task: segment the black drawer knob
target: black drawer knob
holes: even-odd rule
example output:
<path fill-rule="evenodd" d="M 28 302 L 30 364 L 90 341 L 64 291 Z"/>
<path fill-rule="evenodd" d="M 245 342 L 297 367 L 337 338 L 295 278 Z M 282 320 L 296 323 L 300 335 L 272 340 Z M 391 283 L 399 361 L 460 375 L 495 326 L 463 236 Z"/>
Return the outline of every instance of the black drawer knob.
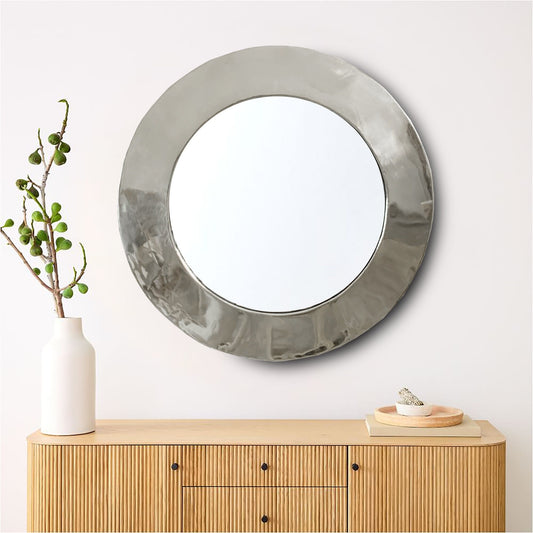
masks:
<path fill-rule="evenodd" d="M 353 463 L 352 465 L 352 469 L 355 471 L 357 471 L 359 469 L 359 465 L 357 463 Z"/>
<path fill-rule="evenodd" d="M 264 523 L 268 522 L 268 517 L 265 515 L 263 515 L 261 519 L 262 522 Z"/>
<path fill-rule="evenodd" d="M 268 464 L 266 463 L 262 463 L 261 468 L 264 472 L 265 471 L 268 469 Z"/>
<path fill-rule="evenodd" d="M 175 471 L 176 470 L 178 469 L 178 465 L 177 463 L 173 463 L 171 466 L 171 469 Z"/>

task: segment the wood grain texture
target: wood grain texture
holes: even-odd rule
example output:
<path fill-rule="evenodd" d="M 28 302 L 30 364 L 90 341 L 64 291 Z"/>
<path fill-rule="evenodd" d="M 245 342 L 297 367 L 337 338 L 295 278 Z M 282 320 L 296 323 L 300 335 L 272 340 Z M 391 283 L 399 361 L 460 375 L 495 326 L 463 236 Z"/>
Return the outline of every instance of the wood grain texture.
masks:
<path fill-rule="evenodd" d="M 223 487 L 184 487 L 184 531 L 224 532 L 229 531 L 263 531 L 267 532 L 280 531 L 319 531 L 323 532 L 346 531 L 346 488 L 281 488 Z M 265 523 L 260 519 L 264 516 L 268 519 Z"/>
<path fill-rule="evenodd" d="M 340 446 L 185 446 L 183 450 L 183 484 L 195 486 L 341 486 L 346 487 L 346 447 Z M 264 463 L 266 470 L 261 468 Z"/>
<path fill-rule="evenodd" d="M 162 531 L 177 532 L 181 531 L 182 517 L 182 479 L 183 475 L 182 458 L 183 446 L 166 446 L 166 461 L 162 467 L 162 474 L 165 478 L 166 490 L 166 499 L 164 493 L 160 496 L 165 498 L 165 502 Z M 170 468 L 173 462 L 179 466 L 175 471 Z"/>
<path fill-rule="evenodd" d="M 179 531 L 181 502 L 180 471 L 172 472 L 167 459 L 169 448 L 162 446 L 52 446 L 30 445 L 29 450 L 28 518 L 27 529 L 33 531 Z M 175 448 L 171 447 L 173 457 L 180 457 Z"/>
<path fill-rule="evenodd" d="M 225 433 L 225 424 L 152 422 L 148 424 L 125 422 L 99 425 L 92 445 L 84 444 L 89 436 L 71 437 L 46 437 L 47 443 L 28 442 L 28 531 L 180 531 L 184 523 L 189 530 L 326 531 L 344 530 L 359 531 L 497 531 L 505 528 L 505 440 L 489 423 L 482 423 L 482 438 L 372 438 L 361 436 L 352 421 L 336 421 L 347 433 L 344 439 L 356 445 L 323 445 L 319 441 L 332 439 L 331 424 L 321 433 L 316 423 L 290 426 L 272 420 L 273 425 L 258 423 L 262 430 L 277 428 L 278 434 L 267 436 L 289 444 L 254 444 L 259 438 L 253 431 L 254 421 L 240 421 Z M 230 440 L 244 441 L 247 432 L 248 444 L 186 444 L 197 439 L 223 441 L 226 434 Z M 270 517 L 266 523 L 255 521 L 260 511 Z M 315 434 L 319 443 L 298 445 L 294 442 L 308 441 Z M 147 442 L 143 445 L 138 442 L 146 426 Z M 351 468 L 352 462 L 359 465 L 358 471 Z M 285 437 L 281 434 L 282 426 L 288 430 Z M 263 462 L 269 466 L 265 471 L 260 468 Z M 305 435 L 296 435 L 300 426 Z M 186 426 L 193 434 L 184 434 Z"/>
<path fill-rule="evenodd" d="M 505 531 L 505 444 L 485 447 L 431 447 L 427 446 L 409 447 L 391 446 L 387 447 L 357 446 L 349 447 L 349 531 Z M 360 467 L 356 472 L 350 467 L 354 462 Z"/>
<path fill-rule="evenodd" d="M 481 438 L 445 437 L 401 437 L 397 438 L 383 437 L 369 437 L 364 420 L 98 420 L 94 433 L 72 436 L 57 436 L 43 435 L 39 430 L 28 436 L 28 441 L 38 444 L 63 445 L 161 444 L 166 445 L 178 444 L 211 445 L 396 445 L 469 446 L 480 446 L 497 444 L 505 441 L 505 437 L 500 433 L 487 421 L 475 421 L 481 426 L 482 434 Z"/>

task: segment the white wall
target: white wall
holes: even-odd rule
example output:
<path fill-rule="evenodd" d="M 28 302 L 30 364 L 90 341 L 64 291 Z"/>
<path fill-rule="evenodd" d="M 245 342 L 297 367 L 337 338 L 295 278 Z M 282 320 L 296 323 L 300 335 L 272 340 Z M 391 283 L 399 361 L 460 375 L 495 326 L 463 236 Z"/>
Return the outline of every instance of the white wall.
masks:
<path fill-rule="evenodd" d="M 86 334 L 97 349 L 97 417 L 102 418 L 361 418 L 375 407 L 393 402 L 397 390 L 405 385 L 434 403 L 457 406 L 475 418 L 488 419 L 508 437 L 507 529 L 529 531 L 531 527 L 530 153 L 531 11 L 529 3 L 184 2 L 52 3 L 5 2 L 2 6 L 2 107 L 1 218 L 18 215 L 18 194 L 12 182 L 30 170 L 25 158 L 35 147 L 35 128 L 54 132 L 64 111 L 56 101 L 66 96 L 72 104 L 68 141 L 73 145 L 68 164 L 56 170 L 50 180 L 51 195 L 62 203 L 73 240 L 83 240 L 87 249 L 89 294 L 66 303 L 68 315 L 84 317 Z M 125 261 L 117 226 L 117 192 L 124 155 L 136 127 L 145 112 L 168 86 L 205 60 L 242 48 L 270 44 L 299 45 L 342 57 L 376 78 L 392 92 L 413 120 L 428 151 L 436 182 L 436 221 L 426 262 L 406 297 L 382 324 L 345 348 L 314 359 L 276 365 L 245 360 L 209 349 L 195 342 L 166 320 L 143 295 Z M 25 436 L 39 426 L 39 352 L 50 333 L 53 320 L 51 300 L 24 271 L 11 250 L 0 246 L 2 490 L 2 529 L 22 531 L 25 527 Z"/>

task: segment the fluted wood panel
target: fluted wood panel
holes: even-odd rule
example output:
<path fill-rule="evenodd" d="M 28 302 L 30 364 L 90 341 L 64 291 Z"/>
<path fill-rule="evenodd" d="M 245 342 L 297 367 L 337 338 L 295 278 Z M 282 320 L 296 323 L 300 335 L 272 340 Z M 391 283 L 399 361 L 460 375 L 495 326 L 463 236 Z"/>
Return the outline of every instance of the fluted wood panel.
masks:
<path fill-rule="evenodd" d="M 355 531 L 497 531 L 505 528 L 505 444 L 461 446 L 356 445 L 352 446 L 306 445 L 227 445 L 50 445 L 30 442 L 28 448 L 28 530 L 33 531 L 180 531 L 183 524 L 187 530 L 320 531 L 350 530 Z M 260 522 L 263 514 L 270 516 L 267 523 Z M 357 472 L 351 468 L 352 462 L 359 465 Z M 260 468 L 263 462 L 269 466 L 265 471 Z M 174 470 L 170 469 L 173 463 L 180 465 Z"/>
<path fill-rule="evenodd" d="M 185 446 L 183 450 L 183 484 L 195 486 L 346 486 L 346 446 Z M 260 467 L 264 462 L 267 466 L 266 471 Z"/>
<path fill-rule="evenodd" d="M 182 460 L 182 452 L 183 448 L 180 446 L 166 446 L 166 462 L 165 466 L 167 474 L 166 477 L 166 515 L 164 518 L 164 526 L 160 531 L 177 532 L 182 531 L 181 527 L 182 523 L 182 477 L 183 473 Z M 174 463 L 178 464 L 178 469 L 172 471 L 171 466 Z"/>
<path fill-rule="evenodd" d="M 409 446 L 353 446 L 349 448 L 349 531 L 505 531 L 505 444 L 492 446 L 453 447 Z M 359 468 L 356 472 L 350 467 L 355 462 Z"/>
<path fill-rule="evenodd" d="M 28 449 L 29 466 L 28 477 L 28 531 L 178 531 L 181 523 L 179 499 L 180 495 L 180 471 L 171 471 L 167 458 L 169 446 L 52 446 L 30 445 Z M 179 456 L 178 447 L 171 447 L 173 457 Z"/>
<path fill-rule="evenodd" d="M 267 532 L 282 531 L 288 532 L 299 531 L 310 531 L 333 532 L 346 530 L 346 488 L 330 488 L 214 487 L 183 487 L 183 523 L 184 531 L 226 532 L 231 531 L 263 531 Z M 267 516 L 268 521 L 262 522 L 262 516 Z"/>

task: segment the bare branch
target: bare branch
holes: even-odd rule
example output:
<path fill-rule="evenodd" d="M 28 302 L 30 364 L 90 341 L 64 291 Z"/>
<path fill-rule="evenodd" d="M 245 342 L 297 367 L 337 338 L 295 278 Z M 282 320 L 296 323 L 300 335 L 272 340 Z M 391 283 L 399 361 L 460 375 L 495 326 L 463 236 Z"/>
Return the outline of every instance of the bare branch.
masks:
<path fill-rule="evenodd" d="M 29 175 L 27 175 L 27 180 L 34 186 L 40 190 L 41 189 L 41 185 L 40 185 L 36 183 L 31 179 Z"/>
<path fill-rule="evenodd" d="M 53 288 L 47 285 L 35 272 L 22 253 L 3 229 L 4 228 L 0 228 L 0 233 L 7 239 L 8 243 L 15 251 L 19 256 L 23 262 L 27 267 L 35 278 L 38 280 L 41 285 L 49 291 L 53 293 Z"/>

